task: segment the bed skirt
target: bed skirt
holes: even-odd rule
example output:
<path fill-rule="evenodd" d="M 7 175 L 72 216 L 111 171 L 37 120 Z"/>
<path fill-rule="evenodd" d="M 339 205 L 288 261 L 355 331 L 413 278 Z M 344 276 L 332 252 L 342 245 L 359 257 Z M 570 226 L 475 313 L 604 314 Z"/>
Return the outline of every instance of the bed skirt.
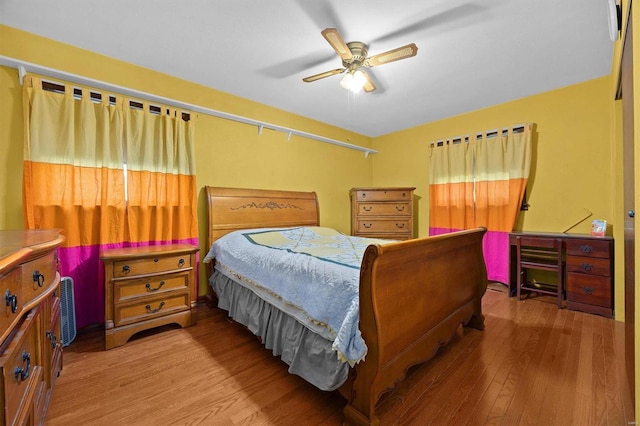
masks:
<path fill-rule="evenodd" d="M 216 270 L 209 279 L 209 283 L 218 299 L 218 307 L 227 311 L 232 319 L 244 325 L 253 333 L 261 339 L 265 347 L 281 358 L 289 366 L 288 372 L 301 377 L 321 390 L 330 391 L 337 389 L 346 381 L 349 373 L 349 365 L 340 361 L 336 353 L 332 348 L 332 342 L 318 335 L 290 316 L 266 302 L 249 289 Z"/>

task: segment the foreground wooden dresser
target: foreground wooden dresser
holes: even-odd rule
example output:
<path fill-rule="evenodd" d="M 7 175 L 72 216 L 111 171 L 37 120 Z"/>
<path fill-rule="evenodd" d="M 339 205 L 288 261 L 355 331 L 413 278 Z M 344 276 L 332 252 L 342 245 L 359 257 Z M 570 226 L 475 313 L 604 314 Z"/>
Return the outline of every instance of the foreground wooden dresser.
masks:
<path fill-rule="evenodd" d="M 109 250 L 102 252 L 101 256 L 105 269 L 105 345 L 107 349 L 123 345 L 137 332 L 166 324 L 177 323 L 183 327 L 193 325 L 196 320 L 196 306 L 195 255 L 199 248 L 184 243 L 143 247 L 134 247 Z"/>
<path fill-rule="evenodd" d="M 57 230 L 39 230 L 21 231 L 0 231 L 0 289 L 3 298 L 0 307 L 0 397 L 4 409 L 0 417 L 0 424 L 38 425 L 44 422 L 54 385 L 62 367 L 62 348 L 60 330 L 60 306 L 59 289 L 60 279 L 57 250 L 64 240 Z"/>
<path fill-rule="evenodd" d="M 416 188 L 352 188 L 350 192 L 351 200 L 351 234 L 355 236 L 401 240 L 414 238 L 413 192 Z"/>

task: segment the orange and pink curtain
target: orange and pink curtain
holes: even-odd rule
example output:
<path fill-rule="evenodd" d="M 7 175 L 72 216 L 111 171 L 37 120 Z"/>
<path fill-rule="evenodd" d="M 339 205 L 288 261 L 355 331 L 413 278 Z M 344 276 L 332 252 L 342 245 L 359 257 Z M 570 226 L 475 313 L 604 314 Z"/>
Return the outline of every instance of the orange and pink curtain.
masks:
<path fill-rule="evenodd" d="M 488 231 L 483 242 L 484 255 L 490 280 L 508 283 L 508 262 L 509 252 L 508 235 L 514 228 L 523 198 L 530 170 L 532 124 L 521 126 L 521 131 L 515 132 L 513 128 L 493 134 L 484 133 L 471 137 L 467 140 L 445 141 L 441 146 L 431 146 L 430 153 L 430 235 L 434 235 L 482 226 L 486 227 Z"/>
<path fill-rule="evenodd" d="M 87 87 L 56 85 L 57 91 L 43 89 L 43 83 L 37 76 L 27 75 L 24 79 L 23 98 L 25 131 L 23 193 L 24 222 L 27 229 L 60 228 L 67 239 L 59 252 L 61 273 L 74 279 L 76 326 L 80 328 L 104 321 L 104 297 L 103 266 L 100 261 L 100 251 L 107 248 L 153 245 L 172 242 L 198 244 L 194 149 L 194 117 L 185 120 L 180 112 L 164 106 L 154 106 L 112 95 L 105 95 Z"/>

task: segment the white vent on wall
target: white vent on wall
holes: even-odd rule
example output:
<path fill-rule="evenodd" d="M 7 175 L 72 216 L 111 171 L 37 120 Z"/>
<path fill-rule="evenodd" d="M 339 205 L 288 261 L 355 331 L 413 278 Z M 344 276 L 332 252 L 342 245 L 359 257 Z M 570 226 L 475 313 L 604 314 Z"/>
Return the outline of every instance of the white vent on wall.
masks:
<path fill-rule="evenodd" d="M 72 277 L 62 277 L 60 290 L 61 304 L 61 330 L 63 346 L 68 346 L 73 341 L 76 336 L 76 323 L 74 299 L 74 283 Z"/>

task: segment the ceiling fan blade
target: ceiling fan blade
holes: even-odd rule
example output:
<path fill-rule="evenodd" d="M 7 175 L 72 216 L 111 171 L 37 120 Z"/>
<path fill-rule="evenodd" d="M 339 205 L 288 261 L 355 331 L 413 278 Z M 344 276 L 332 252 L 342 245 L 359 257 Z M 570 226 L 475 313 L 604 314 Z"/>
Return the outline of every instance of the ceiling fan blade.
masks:
<path fill-rule="evenodd" d="M 339 33 L 336 28 L 325 28 L 321 33 L 340 57 L 344 60 L 348 60 L 352 58 L 352 54 L 350 50 L 345 42 Z"/>
<path fill-rule="evenodd" d="M 385 52 L 372 56 L 366 59 L 365 64 L 370 67 L 381 65 L 395 61 L 415 56 L 417 53 L 418 47 L 413 43 L 407 45 Z"/>
<path fill-rule="evenodd" d="M 360 69 L 363 73 L 366 79 L 365 83 L 363 86 L 363 91 L 367 93 L 371 92 L 376 90 L 376 87 L 370 77 L 369 74 L 364 71 L 365 70 Z"/>
<path fill-rule="evenodd" d="M 340 69 L 336 69 L 329 71 L 328 71 L 311 76 L 303 78 L 304 83 L 305 82 L 311 82 L 324 78 L 344 72 L 346 70 L 343 68 L 338 68 Z"/>

